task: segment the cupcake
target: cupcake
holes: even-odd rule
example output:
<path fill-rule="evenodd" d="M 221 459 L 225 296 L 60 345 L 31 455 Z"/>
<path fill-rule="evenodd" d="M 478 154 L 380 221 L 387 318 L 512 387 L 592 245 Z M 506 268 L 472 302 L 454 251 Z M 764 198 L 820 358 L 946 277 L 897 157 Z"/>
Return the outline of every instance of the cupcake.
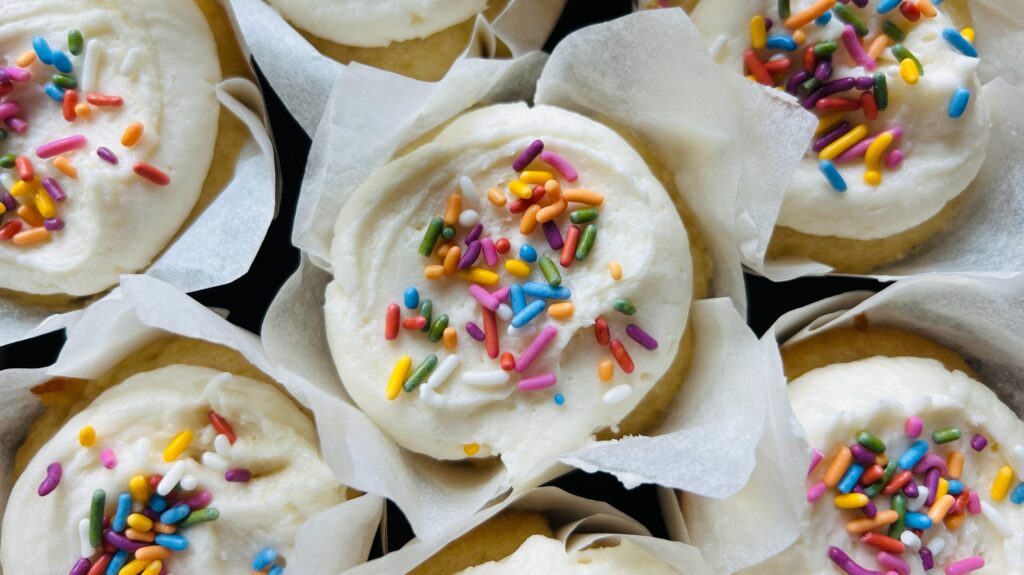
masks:
<path fill-rule="evenodd" d="M 974 48 L 970 15 L 963 2 L 872 0 L 838 3 L 832 0 L 754 0 L 738 6 L 728 2 L 702 2 L 693 10 L 693 17 L 716 61 L 764 85 L 784 90 L 819 119 L 818 128 L 787 189 L 767 257 L 772 260 L 808 259 L 827 264 L 839 272 L 862 273 L 901 259 L 949 225 L 957 215 L 966 190 L 983 166 L 989 139 L 990 113 L 977 74 L 981 54 Z"/>
<path fill-rule="evenodd" d="M 451 65 L 470 45 L 478 15 L 492 21 L 507 7 L 508 0 L 404 0 L 396 2 L 376 2 L 368 0 L 336 0 L 329 2 L 314 0 L 266 0 L 322 54 L 342 63 L 357 62 L 403 74 L 418 79 L 432 81 L 443 77 Z M 508 55 L 508 50 L 502 46 L 499 55 Z"/>
<path fill-rule="evenodd" d="M 209 203 L 233 176 L 236 160 L 248 135 L 245 125 L 230 114 L 222 114 L 216 91 L 223 76 L 249 74 L 222 6 L 212 0 L 165 2 L 157 0 L 118 0 L 99 4 L 82 0 L 15 0 L 5 3 L 0 41 L 6 64 L 0 71 L 0 136 L 0 182 L 4 187 L 0 218 L 0 263 L 5 268 L 0 289 L 20 301 L 57 306 L 104 291 L 117 283 L 119 275 L 144 270 Z"/>
<path fill-rule="evenodd" d="M 641 433 L 658 421 L 685 380 L 695 337 L 687 322 L 691 300 L 705 296 L 711 270 L 700 237 L 671 183 L 616 131 L 589 118 L 556 107 L 518 103 L 487 106 L 462 114 L 371 175 L 350 197 L 336 220 L 331 256 L 335 279 L 326 288 L 325 320 L 329 345 L 341 380 L 352 399 L 390 438 L 409 450 L 447 461 L 500 459 L 516 483 L 560 455 L 601 439 Z"/>
<path fill-rule="evenodd" d="M 814 452 L 806 481 L 808 502 L 801 514 L 802 533 L 794 544 L 777 556 L 744 572 L 760 574 L 802 572 L 869 574 L 944 572 L 948 574 L 1018 572 L 1024 561 L 1024 486 L 1019 479 L 1024 458 L 1024 422 L 979 380 L 968 364 L 955 352 L 915 334 L 894 328 L 862 326 L 832 329 L 782 348 L 791 404 Z"/>
<path fill-rule="evenodd" d="M 6 573 L 143 574 L 198 572 L 225 574 L 284 573 L 300 525 L 313 515 L 345 500 L 345 491 L 322 460 L 314 423 L 283 391 L 233 350 L 196 340 L 165 336 L 135 352 L 97 380 L 54 380 L 33 390 L 47 405 L 18 452 L 14 486 L 4 514 L 0 560 Z"/>

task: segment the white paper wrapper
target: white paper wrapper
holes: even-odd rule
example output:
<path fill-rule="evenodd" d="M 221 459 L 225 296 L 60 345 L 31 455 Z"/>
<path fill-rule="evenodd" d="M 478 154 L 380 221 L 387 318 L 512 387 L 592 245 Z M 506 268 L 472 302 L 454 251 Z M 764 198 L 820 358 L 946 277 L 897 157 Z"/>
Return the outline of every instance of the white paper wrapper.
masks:
<path fill-rule="evenodd" d="M 234 169 L 234 177 L 210 204 L 143 273 L 165 281 L 188 293 L 229 283 L 240 277 L 248 271 L 261 245 L 275 213 L 277 190 L 276 158 L 271 140 L 262 96 L 258 87 L 248 79 L 230 78 L 222 81 L 216 88 L 216 94 L 223 107 L 222 113 L 232 113 L 248 127 L 249 137 L 242 147 Z M 58 314 L 45 307 L 28 305 L 7 297 L 0 297 L 0 346 L 60 329 L 74 321 L 77 311 Z"/>
<path fill-rule="evenodd" d="M 270 84 L 305 131 L 312 136 L 325 111 L 332 88 L 336 80 L 345 70 L 346 66 L 321 54 L 275 10 L 263 0 L 226 0 L 238 27 L 244 36 L 249 50 Z M 561 13 L 566 0 L 510 0 L 507 7 L 493 22 L 489 22 L 482 16 L 478 16 L 472 38 L 460 58 L 477 57 L 488 57 L 493 54 L 496 38 L 505 43 L 516 57 L 542 48 Z"/>
<path fill-rule="evenodd" d="M 0 510 L 4 510 L 11 489 L 15 453 L 20 446 L 30 425 L 42 411 L 42 405 L 29 389 L 56 377 L 94 378 L 101 375 L 123 358 L 160 335 L 169 333 L 209 341 L 235 349 L 260 370 L 273 376 L 273 369 L 258 337 L 233 325 L 170 285 L 148 276 L 123 276 L 120 287 L 76 316 L 68 329 L 68 338 L 57 361 L 52 366 L 36 369 L 7 369 L 0 372 Z M 379 497 L 365 495 L 323 511 L 309 519 L 297 533 L 294 556 L 288 558 L 289 569 L 297 573 L 335 573 L 366 560 L 383 510 L 383 502 Z M 327 461 L 345 459 L 337 443 L 320 424 L 318 428 L 323 455 Z M 289 393 L 308 408 L 309 384 L 281 382 Z M 339 400 L 335 398 L 316 397 L 321 404 Z M 324 532 L 345 535 L 325 539 Z"/>
<path fill-rule="evenodd" d="M 593 444 L 575 453 L 563 454 L 523 477 L 511 477 L 500 467 L 469 469 L 442 463 L 401 449 L 354 405 L 347 403 L 330 414 L 317 411 L 319 421 L 330 421 L 335 434 L 349 443 L 351 458 L 335 469 L 347 485 L 392 499 L 401 507 L 419 536 L 432 537 L 506 492 L 510 486 L 528 488 L 566 471 L 568 466 L 613 473 L 628 486 L 656 483 L 726 498 L 746 483 L 766 418 L 759 401 L 737 403 L 722 392 L 735 385 L 753 399 L 766 393 L 755 382 L 771 362 L 737 312 L 744 300 L 740 262 L 742 250 L 763 251 L 773 224 L 764 214 L 772 211 L 736 189 L 757 176 L 781 194 L 789 169 L 772 164 L 757 169 L 718 157 L 727 145 L 744 151 L 742 158 L 759 157 L 771 144 L 777 118 L 783 117 L 791 105 L 720 71 L 705 54 L 697 33 L 681 11 L 636 14 L 574 33 L 555 49 L 537 84 L 536 101 L 572 108 L 635 131 L 673 171 L 690 205 L 700 213 L 700 224 L 715 257 L 713 295 L 733 298 L 697 302 L 691 309 L 698 346 L 691 374 L 665 422 L 649 436 Z M 442 83 L 425 83 L 354 64 L 338 79 L 312 147 L 292 239 L 306 253 L 300 270 L 286 283 L 270 308 L 263 327 L 264 343 L 282 376 L 314 382 L 328 395 L 342 389 L 324 336 L 324 288 L 330 280 L 329 251 L 334 222 L 345 201 L 364 180 L 403 147 L 460 112 L 474 105 L 529 98 L 543 58 L 532 54 L 513 61 L 469 59 L 458 62 Z M 732 106 L 755 106 L 768 108 L 753 129 L 732 115 Z M 666 55 L 692 51 L 689 73 Z M 799 137 L 808 137 L 814 126 L 808 121 Z M 794 145 L 793 162 L 803 152 Z"/>
<path fill-rule="evenodd" d="M 428 540 L 417 540 L 385 556 L 347 571 L 345 575 L 388 575 L 408 572 L 434 555 L 446 545 L 506 509 L 541 512 L 546 515 L 557 538 L 565 543 L 567 550 L 573 551 L 602 543 L 612 544 L 619 539 L 628 539 L 672 567 L 682 575 L 709 575 L 714 572 L 696 548 L 684 544 L 651 537 L 646 529 L 634 520 L 605 503 L 579 498 L 553 487 L 543 487 L 527 491 L 518 496 L 491 507 L 459 522 L 450 529 Z"/>
<path fill-rule="evenodd" d="M 1024 416 L 1024 361 L 1019 350 L 1024 349 L 1024 331 L 1019 310 L 1024 307 L 1024 275 L 1001 277 L 976 275 L 941 274 L 902 280 L 874 295 L 869 292 L 854 292 L 830 298 L 784 315 L 765 335 L 761 343 L 767 349 L 776 347 L 778 342 L 797 341 L 834 327 L 851 325 L 856 315 L 865 313 L 870 324 L 905 328 L 953 349 L 966 358 L 981 380 L 1020 416 Z M 681 501 L 693 523 L 686 529 L 676 498 L 669 497 L 663 508 L 673 537 L 698 546 L 721 572 L 730 573 L 755 564 L 787 548 L 800 533 L 799 515 L 805 508 L 805 480 L 809 448 L 786 400 L 786 383 L 780 359 L 776 353 L 776 367 L 757 383 L 764 386 L 774 417 L 769 418 L 774 425 L 763 435 L 772 448 L 758 451 L 758 464 L 745 488 L 729 499 L 715 501 L 684 494 Z M 1019 477 L 1024 473 L 1024 462 L 1012 462 Z"/>

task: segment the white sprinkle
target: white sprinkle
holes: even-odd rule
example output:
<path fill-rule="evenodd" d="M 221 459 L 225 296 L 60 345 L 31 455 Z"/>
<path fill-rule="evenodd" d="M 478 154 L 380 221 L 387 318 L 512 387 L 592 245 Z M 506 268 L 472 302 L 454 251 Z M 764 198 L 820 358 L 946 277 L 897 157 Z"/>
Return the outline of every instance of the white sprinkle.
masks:
<path fill-rule="evenodd" d="M 144 464 L 147 460 L 151 450 L 151 440 L 147 437 L 141 437 L 135 442 L 134 448 L 136 463 L 140 464 Z"/>
<path fill-rule="evenodd" d="M 906 530 L 901 534 L 900 539 L 907 548 L 913 551 L 918 551 L 921 545 L 921 541 L 919 537 L 910 530 Z"/>
<path fill-rule="evenodd" d="M 217 455 L 227 461 L 232 460 L 232 446 L 227 436 L 219 433 L 214 440 L 214 445 Z"/>
<path fill-rule="evenodd" d="M 982 501 L 981 503 L 982 513 L 1005 538 L 1009 538 L 1013 537 L 1013 529 L 1001 513 L 993 506 L 987 502 Z"/>
<path fill-rule="evenodd" d="M 201 457 L 201 462 L 205 465 L 219 471 L 225 471 L 229 468 L 229 463 L 215 453 L 211 452 L 204 452 Z"/>
<path fill-rule="evenodd" d="M 444 358 L 428 378 L 426 382 L 426 386 L 432 389 L 436 389 L 447 380 L 459 364 L 460 360 L 459 356 L 455 354 L 450 354 Z"/>
<path fill-rule="evenodd" d="M 503 370 L 476 371 L 467 371 L 462 374 L 462 381 L 467 384 L 473 385 L 490 386 L 500 385 L 506 383 L 509 379 L 509 373 Z"/>
<path fill-rule="evenodd" d="M 81 519 L 79 525 L 80 546 L 81 550 L 80 557 L 90 557 L 94 554 L 94 549 L 90 542 L 89 533 L 90 519 Z"/>
<path fill-rule="evenodd" d="M 203 445 L 209 445 L 214 441 L 216 433 L 212 426 L 208 424 L 204 428 L 200 437 L 200 443 Z"/>
<path fill-rule="evenodd" d="M 442 396 L 426 385 L 419 386 L 420 400 L 426 403 L 427 405 L 438 408 L 444 408 L 447 404 L 447 400 Z"/>
<path fill-rule="evenodd" d="M 136 48 L 131 48 L 126 55 L 120 68 L 120 75 L 130 78 L 135 77 L 140 70 L 144 63 L 144 55 L 142 51 Z"/>
<path fill-rule="evenodd" d="M 475 183 L 467 176 L 464 175 L 459 177 L 458 183 L 462 194 L 466 199 L 477 200 L 477 193 Z"/>
<path fill-rule="evenodd" d="M 1011 465 L 1015 470 L 1017 479 L 1024 480 L 1024 445 L 1018 444 L 1013 447 L 1011 451 L 1013 457 L 1013 461 L 1011 461 Z"/>
<path fill-rule="evenodd" d="M 173 464 L 158 484 L 157 489 L 158 495 L 166 496 L 180 481 L 185 474 L 185 468 L 186 462 L 182 459 Z"/>
<path fill-rule="evenodd" d="M 946 544 L 945 540 L 938 535 L 930 540 L 927 545 L 932 554 L 937 563 L 940 555 L 945 548 Z"/>
<path fill-rule="evenodd" d="M 0 181 L 5 189 L 9 191 L 16 183 L 16 181 L 10 173 L 5 171 L 5 172 L 0 173 Z"/>
<path fill-rule="evenodd" d="M 907 509 L 910 511 L 916 512 L 922 508 L 930 490 L 924 486 L 918 486 L 918 496 L 915 498 L 907 497 Z"/>
<path fill-rule="evenodd" d="M 183 490 L 188 491 L 194 490 L 198 485 L 198 479 L 194 475 L 190 474 L 186 474 L 181 478 L 180 484 Z"/>
<path fill-rule="evenodd" d="M 620 384 L 608 390 L 603 397 L 603 402 L 609 405 L 613 405 L 621 402 L 631 395 L 632 391 L 632 387 L 627 384 Z"/>
<path fill-rule="evenodd" d="M 82 67 L 79 81 L 81 88 L 81 92 L 86 94 L 98 91 L 97 90 L 99 61 L 102 55 L 103 50 L 101 45 L 97 39 L 89 39 L 86 44 Z"/>
<path fill-rule="evenodd" d="M 717 61 L 719 56 L 721 52 L 726 46 L 728 42 L 726 35 L 722 34 L 717 37 L 712 43 L 708 49 L 709 53 L 713 60 Z"/>
<path fill-rule="evenodd" d="M 479 221 L 479 214 L 474 210 L 468 209 L 461 212 L 458 217 L 458 222 L 461 226 L 466 227 L 475 226 Z"/>
<path fill-rule="evenodd" d="M 507 321 L 511 320 L 514 316 L 514 312 L 508 304 L 501 303 L 497 310 L 497 314 L 502 320 Z"/>

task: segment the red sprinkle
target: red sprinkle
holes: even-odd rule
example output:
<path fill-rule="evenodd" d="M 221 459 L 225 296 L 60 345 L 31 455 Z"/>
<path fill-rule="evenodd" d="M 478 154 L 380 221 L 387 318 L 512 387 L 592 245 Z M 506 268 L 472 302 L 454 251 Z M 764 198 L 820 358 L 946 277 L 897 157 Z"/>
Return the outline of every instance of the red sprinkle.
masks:
<path fill-rule="evenodd" d="M 914 2 L 907 0 L 900 4 L 899 8 L 904 17 L 913 22 L 919 20 L 921 15 L 920 11 Z"/>
<path fill-rule="evenodd" d="M 886 486 L 882 490 L 882 494 L 894 494 L 904 487 L 912 479 L 912 474 L 910 470 L 904 470 L 895 475 Z"/>
<path fill-rule="evenodd" d="M 501 238 L 494 242 L 496 251 L 500 254 L 505 254 L 510 251 L 511 247 L 509 240 L 504 238 Z"/>
<path fill-rule="evenodd" d="M 385 340 L 392 340 L 396 339 L 398 335 L 400 315 L 400 307 L 396 304 L 392 303 L 387 306 L 385 329 Z"/>
<path fill-rule="evenodd" d="M 532 195 L 530 199 L 522 198 L 518 199 L 510 204 L 509 209 L 511 213 L 516 214 L 524 212 L 531 205 L 538 202 L 546 193 L 543 186 L 535 186 Z"/>
<path fill-rule="evenodd" d="M 788 70 L 791 65 L 791 61 L 786 57 L 770 60 L 764 64 L 766 70 L 772 74 L 779 74 Z"/>
<path fill-rule="evenodd" d="M 861 107 L 867 120 L 874 120 L 878 118 L 878 109 L 876 100 L 872 92 L 862 92 L 860 99 Z"/>
<path fill-rule="evenodd" d="M 485 338 L 485 344 L 489 358 L 497 358 L 499 354 L 499 338 L 497 328 L 496 316 L 494 311 L 483 308 L 483 319 Z"/>
<path fill-rule="evenodd" d="M 62 105 L 63 116 L 66 121 L 71 122 L 77 119 L 77 114 L 75 110 L 75 107 L 78 101 L 77 96 L 77 92 L 74 90 L 65 90 Z"/>
<path fill-rule="evenodd" d="M 954 505 L 953 509 L 950 513 L 953 515 L 961 514 L 966 510 L 969 502 L 970 497 L 970 493 L 968 490 L 964 490 L 957 498 Z"/>
<path fill-rule="evenodd" d="M 222 434 L 226 436 L 231 444 L 235 443 L 237 437 L 229 422 L 220 415 L 211 409 L 208 413 L 208 419 L 211 425 L 218 434 Z"/>
<path fill-rule="evenodd" d="M 560 263 L 564 268 L 568 268 L 572 263 L 575 257 L 575 253 L 580 237 L 580 228 L 575 225 L 570 225 L 566 233 L 562 251 L 560 258 Z"/>
<path fill-rule="evenodd" d="M 759 83 L 769 86 L 773 85 L 772 78 L 753 49 L 748 49 L 744 54 L 744 61 L 749 71 Z"/>
<path fill-rule="evenodd" d="M 874 532 L 867 532 L 860 538 L 861 542 L 887 552 L 899 555 L 905 551 L 905 545 L 899 540 Z"/>
<path fill-rule="evenodd" d="M 426 318 L 422 316 L 416 316 L 407 318 L 402 321 L 402 325 L 405 329 L 410 330 L 418 330 L 423 328 L 426 326 L 427 322 Z"/>
<path fill-rule="evenodd" d="M 103 107 L 119 107 L 123 105 L 123 98 L 119 96 L 107 95 L 96 93 L 88 93 L 86 97 L 87 102 L 93 105 Z"/>
<path fill-rule="evenodd" d="M 22 223 L 17 220 L 12 220 L 0 227 L 0 240 L 11 240 L 15 235 L 21 231 Z"/>
<path fill-rule="evenodd" d="M 861 105 L 861 100 L 852 98 L 832 97 L 826 97 L 818 100 L 815 106 L 818 110 L 827 112 L 834 111 L 851 111 L 859 109 Z"/>
<path fill-rule="evenodd" d="M 622 342 L 616 338 L 610 341 L 611 351 L 613 355 L 623 372 L 629 374 L 633 372 L 635 367 L 632 359 Z"/>
<path fill-rule="evenodd" d="M 609 328 L 605 319 L 599 316 L 595 321 L 595 337 L 599 345 L 608 345 L 610 338 Z"/>
<path fill-rule="evenodd" d="M 105 573 L 108 566 L 114 554 L 108 552 L 101 556 L 92 566 L 89 570 L 86 575 L 101 575 Z"/>
<path fill-rule="evenodd" d="M 515 366 L 515 359 L 511 352 L 505 352 L 501 353 L 500 362 L 501 368 L 505 371 L 512 371 Z"/>
<path fill-rule="evenodd" d="M 34 169 L 30 159 L 25 156 L 16 156 L 15 165 L 19 179 L 27 182 L 32 180 L 34 177 Z"/>
<path fill-rule="evenodd" d="M 158 474 L 155 474 L 148 476 L 147 481 L 151 489 L 156 490 L 158 486 L 160 481 L 162 480 L 163 476 Z"/>
<path fill-rule="evenodd" d="M 815 72 L 817 61 L 814 51 L 815 45 L 810 45 L 805 49 L 803 63 L 804 70 L 812 75 Z"/>
<path fill-rule="evenodd" d="M 880 465 L 876 464 L 866 469 L 863 474 L 861 480 L 861 485 L 869 485 L 874 483 L 884 475 L 884 470 Z"/>
<path fill-rule="evenodd" d="M 133 168 L 135 173 L 155 184 L 163 186 L 169 184 L 170 180 L 168 175 L 150 164 L 143 162 L 137 162 Z"/>

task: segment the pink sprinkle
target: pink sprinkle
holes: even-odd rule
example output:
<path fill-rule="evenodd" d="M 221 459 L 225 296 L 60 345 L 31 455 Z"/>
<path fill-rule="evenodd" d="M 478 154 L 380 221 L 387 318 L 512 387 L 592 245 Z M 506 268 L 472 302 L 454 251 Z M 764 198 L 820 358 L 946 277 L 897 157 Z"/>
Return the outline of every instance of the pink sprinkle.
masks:
<path fill-rule="evenodd" d="M 530 366 L 547 347 L 557 334 L 557 329 L 553 326 L 549 326 L 543 329 L 515 361 L 515 369 L 516 373 L 522 373 L 527 370 Z"/>
<path fill-rule="evenodd" d="M 520 380 L 518 384 L 519 391 L 533 391 L 548 388 L 554 386 L 557 382 L 556 377 L 554 373 L 548 373 Z"/>
<path fill-rule="evenodd" d="M 510 287 L 506 286 L 495 291 L 491 292 L 491 296 L 500 302 L 507 300 L 509 296 Z"/>
<path fill-rule="evenodd" d="M 189 506 L 189 508 L 193 510 L 206 507 L 212 502 L 212 493 L 208 491 L 203 490 L 179 502 Z"/>
<path fill-rule="evenodd" d="M 977 515 L 981 513 L 982 509 L 979 495 L 974 491 L 970 491 L 968 497 L 968 503 L 967 507 L 969 512 L 973 515 Z"/>
<path fill-rule="evenodd" d="M 103 449 L 100 454 L 100 459 L 103 466 L 107 469 L 114 469 L 117 465 L 118 461 L 116 455 L 113 450 L 109 449 Z"/>
<path fill-rule="evenodd" d="M 18 113 L 20 109 L 19 105 L 15 102 L 5 102 L 0 105 L 0 119 L 5 119 L 10 117 Z"/>
<path fill-rule="evenodd" d="M 26 69 L 15 67 L 7 67 L 6 70 L 12 80 L 16 82 L 26 82 L 31 80 L 31 74 Z"/>
<path fill-rule="evenodd" d="M 488 266 L 494 266 L 498 264 L 498 255 L 493 240 L 489 237 L 485 237 L 480 240 L 485 261 Z"/>
<path fill-rule="evenodd" d="M 575 182 L 578 178 L 578 174 L 571 164 L 567 160 L 555 153 L 550 151 L 543 151 L 540 155 L 540 159 L 554 168 L 563 175 L 568 182 Z"/>
<path fill-rule="evenodd" d="M 468 289 L 469 293 L 480 303 L 482 307 L 491 311 L 496 311 L 501 302 L 483 288 L 476 284 L 471 284 Z"/>
<path fill-rule="evenodd" d="M 814 502 L 821 498 L 825 492 L 827 488 L 824 482 L 819 482 L 808 489 L 806 498 L 808 502 Z"/>
<path fill-rule="evenodd" d="M 886 157 L 885 162 L 886 166 L 890 169 L 894 169 L 898 167 L 902 162 L 905 156 L 904 152 L 899 149 L 895 149 L 889 153 Z"/>
<path fill-rule="evenodd" d="M 869 71 L 875 70 L 876 64 L 875 60 L 866 53 L 852 25 L 846 25 L 842 33 L 842 38 L 844 45 L 851 56 L 855 61 Z"/>
<path fill-rule="evenodd" d="M 882 550 L 876 556 L 878 563 L 887 569 L 893 570 L 902 575 L 909 575 L 910 571 L 910 567 L 908 563 L 897 556 Z"/>
<path fill-rule="evenodd" d="M 983 558 L 979 556 L 972 556 L 947 565 L 944 570 L 947 575 L 960 575 L 974 571 L 985 566 L 985 562 Z"/>
<path fill-rule="evenodd" d="M 808 477 L 823 459 L 824 455 L 819 449 L 813 448 L 812 451 L 812 456 L 807 475 Z"/>
<path fill-rule="evenodd" d="M 834 161 L 837 163 L 841 163 L 861 158 L 865 155 L 867 150 L 874 141 L 875 137 L 866 138 L 838 156 Z M 893 135 L 894 141 L 898 140 L 903 135 L 903 131 L 901 127 L 897 126 L 887 130 Z"/>
<path fill-rule="evenodd" d="M 37 148 L 36 152 L 39 157 L 44 159 L 67 153 L 85 146 L 87 142 L 86 137 L 82 135 L 74 135 L 52 141 Z"/>
<path fill-rule="evenodd" d="M 908 418 L 905 423 L 905 433 L 907 437 L 916 439 L 920 436 L 923 430 L 923 422 L 921 418 L 915 415 Z"/>
<path fill-rule="evenodd" d="M 28 123 L 24 119 L 15 117 L 9 117 L 4 120 L 4 122 L 10 130 L 16 133 L 20 134 L 25 132 L 28 128 Z"/>

